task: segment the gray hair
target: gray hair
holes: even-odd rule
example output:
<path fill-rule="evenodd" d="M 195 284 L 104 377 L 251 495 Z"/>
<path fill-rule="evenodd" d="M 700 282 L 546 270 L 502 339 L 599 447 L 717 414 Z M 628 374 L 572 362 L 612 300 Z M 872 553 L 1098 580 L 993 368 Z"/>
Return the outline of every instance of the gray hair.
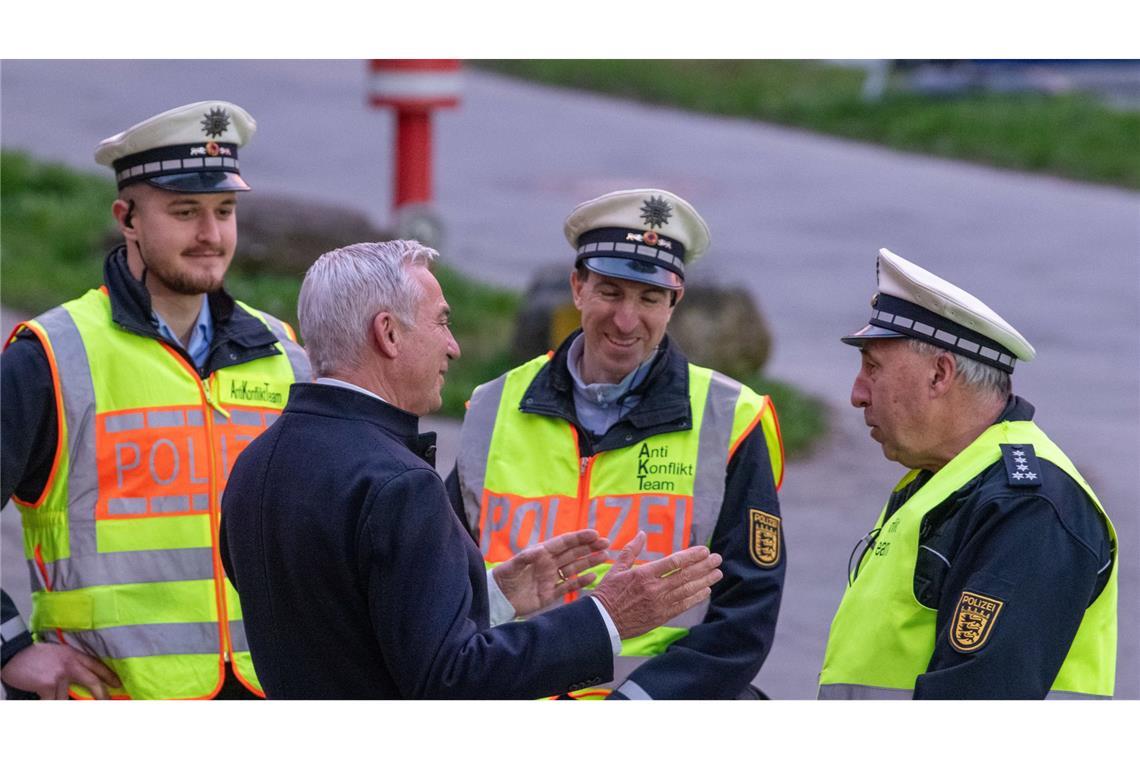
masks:
<path fill-rule="evenodd" d="M 405 326 L 414 325 L 416 309 L 423 294 L 422 288 L 407 270 L 414 266 L 427 266 L 439 256 L 438 252 L 413 240 L 395 240 L 386 242 L 358 243 L 328 252 L 319 257 L 307 271 L 299 294 L 298 307 L 299 328 L 315 375 L 322 378 L 340 370 L 356 368 L 369 339 L 372 319 L 382 311 L 389 311 Z"/>
<path fill-rule="evenodd" d="M 922 355 L 933 356 L 942 353 L 947 353 L 953 356 L 956 366 L 955 377 L 959 378 L 964 385 L 978 392 L 1004 398 L 1010 394 L 1012 383 L 1010 374 L 1001 370 L 965 356 L 961 355 L 927 342 L 908 337 L 907 342 L 912 350 Z"/>

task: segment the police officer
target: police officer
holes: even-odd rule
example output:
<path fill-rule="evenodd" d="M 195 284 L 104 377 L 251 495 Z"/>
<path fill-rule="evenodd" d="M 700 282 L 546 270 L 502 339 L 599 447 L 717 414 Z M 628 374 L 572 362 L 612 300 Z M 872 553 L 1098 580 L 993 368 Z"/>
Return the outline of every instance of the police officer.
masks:
<path fill-rule="evenodd" d="M 222 283 L 235 251 L 237 194 L 250 189 L 240 174 L 238 151 L 256 131 L 254 119 L 236 104 L 206 100 L 161 113 L 101 142 L 94 157 L 115 172 L 119 195 L 110 208 L 125 241 L 105 258 L 103 286 L 19 325 L 2 360 L 3 504 L 12 496 L 22 512 L 25 549 L 34 588 L 31 633 L 4 594 L 2 680 L 11 687 L 47 697 L 195 698 L 255 696 L 261 693 L 246 647 L 237 600 L 221 569 L 216 544 L 220 497 L 229 469 L 240 450 L 279 415 L 292 381 L 309 379 L 309 364 L 287 325 L 230 297 Z"/>
<path fill-rule="evenodd" d="M 821 698 L 980 698 L 1109 697 L 1113 694 L 1116 652 L 1117 572 L 1115 531 L 1094 492 L 1066 456 L 1033 421 L 1034 406 L 1011 392 L 1011 377 L 1016 361 L 1034 359 L 1035 350 L 1017 330 L 975 297 L 884 248 L 878 256 L 878 287 L 868 325 L 842 340 L 861 349 L 862 363 L 850 396 L 886 457 L 910 470 L 894 488 L 874 527 L 852 552 L 847 589 L 832 624 L 820 681 Z"/>
<path fill-rule="evenodd" d="M 613 682 L 570 695 L 639 699 L 756 697 L 750 686 L 771 647 L 783 585 L 785 560 L 777 492 L 784 463 L 772 401 L 720 373 L 690 364 L 665 333 L 675 305 L 683 298 L 685 270 L 709 247 L 708 227 L 686 200 L 660 188 L 611 192 L 577 206 L 566 220 L 563 232 L 577 256 L 569 284 L 582 324 L 551 356 L 543 355 L 478 388 L 472 396 L 461 435 L 460 455 L 448 482 L 450 496 L 492 566 L 551 536 L 587 527 L 596 529 L 619 547 L 643 530 L 649 538 L 641 560 L 652 560 L 691 545 L 705 544 L 723 557 L 724 579 L 713 588 L 710 602 L 637 639 L 621 643 Z"/>

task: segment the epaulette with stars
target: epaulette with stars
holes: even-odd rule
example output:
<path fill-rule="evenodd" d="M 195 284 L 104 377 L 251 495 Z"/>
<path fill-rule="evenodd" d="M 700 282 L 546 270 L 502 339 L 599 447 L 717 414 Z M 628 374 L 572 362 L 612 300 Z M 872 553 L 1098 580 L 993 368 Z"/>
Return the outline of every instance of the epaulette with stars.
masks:
<path fill-rule="evenodd" d="M 1001 444 L 1002 457 L 1006 468 L 1008 482 L 1010 486 L 1019 487 L 1039 487 L 1043 481 L 1039 461 L 1031 444 Z"/>

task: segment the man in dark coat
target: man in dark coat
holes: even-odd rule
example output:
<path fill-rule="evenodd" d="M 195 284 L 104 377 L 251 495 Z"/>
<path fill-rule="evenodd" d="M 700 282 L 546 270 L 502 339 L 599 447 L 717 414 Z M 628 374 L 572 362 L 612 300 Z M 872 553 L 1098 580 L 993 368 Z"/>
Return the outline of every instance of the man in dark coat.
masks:
<path fill-rule="evenodd" d="M 592 580 L 584 571 L 608 544 L 593 531 L 581 531 L 486 573 L 481 555 L 451 509 L 442 481 L 433 469 L 434 435 L 418 433 L 418 416 L 437 410 L 447 364 L 460 354 L 449 328 L 449 308 L 427 264 L 438 254 L 411 241 L 354 245 L 323 255 L 307 273 L 299 301 L 300 323 L 318 382 L 295 385 L 282 417 L 238 458 L 223 500 L 222 557 L 239 594 L 254 664 L 269 698 L 535 698 L 600 683 L 612 677 L 612 656 L 622 639 L 639 635 L 708 597 L 708 587 L 720 578 L 720 557 L 700 545 L 633 569 L 633 559 L 644 545 L 644 535 L 630 543 L 593 596 L 526 620 L 491 627 L 492 623 L 532 613 Z"/>

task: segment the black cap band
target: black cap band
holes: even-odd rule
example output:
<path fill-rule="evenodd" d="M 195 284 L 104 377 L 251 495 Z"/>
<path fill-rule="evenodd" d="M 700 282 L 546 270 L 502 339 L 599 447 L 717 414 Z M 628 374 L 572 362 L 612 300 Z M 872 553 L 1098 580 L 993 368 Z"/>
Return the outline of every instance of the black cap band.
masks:
<path fill-rule="evenodd" d="M 233 143 L 210 142 L 196 143 L 161 147 L 129 155 L 114 161 L 113 166 L 119 189 L 135 182 L 169 175 L 206 174 L 223 173 L 240 176 L 237 145 Z"/>
<path fill-rule="evenodd" d="M 673 239 L 652 231 L 617 228 L 600 228 L 587 231 L 578 237 L 576 263 L 589 258 L 600 257 L 626 259 L 630 259 L 658 266 L 673 272 L 683 278 L 685 250 L 683 244 Z"/>
<path fill-rule="evenodd" d="M 1016 360 L 1010 351 L 995 341 L 923 307 L 896 297 L 880 293 L 873 302 L 873 311 L 869 323 L 932 344 L 1011 374 Z"/>

